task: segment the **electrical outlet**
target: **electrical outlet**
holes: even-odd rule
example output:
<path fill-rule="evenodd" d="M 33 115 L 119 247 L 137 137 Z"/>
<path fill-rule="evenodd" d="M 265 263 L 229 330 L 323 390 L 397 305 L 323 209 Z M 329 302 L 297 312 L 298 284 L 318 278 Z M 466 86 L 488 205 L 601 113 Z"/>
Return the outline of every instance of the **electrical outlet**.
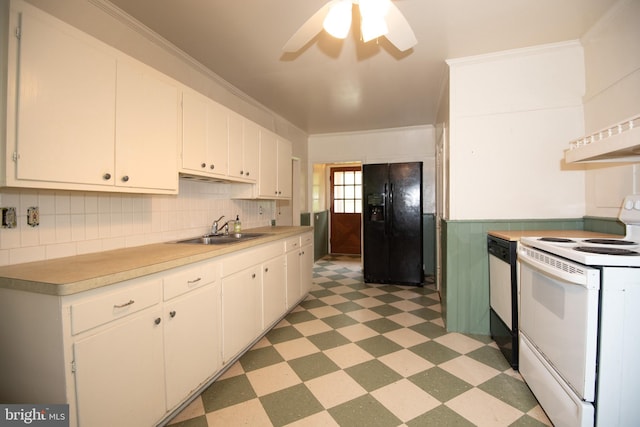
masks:
<path fill-rule="evenodd" d="M 16 208 L 12 207 L 6 208 L 0 208 L 1 216 L 1 228 L 16 228 L 17 226 Z"/>
<path fill-rule="evenodd" d="M 27 210 L 27 224 L 32 227 L 35 227 L 39 225 L 39 208 L 37 207 L 29 207 Z"/>

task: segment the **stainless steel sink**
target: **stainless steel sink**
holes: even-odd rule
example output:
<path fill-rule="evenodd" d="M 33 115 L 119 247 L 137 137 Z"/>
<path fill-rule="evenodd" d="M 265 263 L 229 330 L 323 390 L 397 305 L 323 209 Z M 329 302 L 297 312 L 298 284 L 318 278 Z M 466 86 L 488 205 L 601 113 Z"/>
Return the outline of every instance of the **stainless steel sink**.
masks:
<path fill-rule="evenodd" d="M 266 233 L 231 233 L 227 235 L 222 234 L 216 235 L 206 235 L 194 238 L 187 239 L 178 241 L 175 243 L 202 244 L 210 245 L 223 244 L 236 243 L 257 238 L 262 236 Z"/>

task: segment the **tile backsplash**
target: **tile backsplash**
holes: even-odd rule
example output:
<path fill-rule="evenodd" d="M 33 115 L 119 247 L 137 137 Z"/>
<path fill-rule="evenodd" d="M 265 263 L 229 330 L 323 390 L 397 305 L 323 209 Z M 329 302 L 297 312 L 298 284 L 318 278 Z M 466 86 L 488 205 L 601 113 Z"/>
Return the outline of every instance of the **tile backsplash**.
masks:
<path fill-rule="evenodd" d="M 268 200 L 234 200 L 231 196 L 234 186 L 229 184 L 201 182 L 180 179 L 179 195 L 153 195 L 0 188 L 0 207 L 15 207 L 18 219 L 16 228 L 0 228 L 0 265 L 15 264 L 169 241 L 203 234 L 209 231 L 213 221 L 224 214 L 224 221 L 240 216 L 243 228 L 268 226 L 276 216 L 275 202 Z M 27 209 L 35 206 L 39 207 L 39 226 L 33 227 L 27 224 Z"/>

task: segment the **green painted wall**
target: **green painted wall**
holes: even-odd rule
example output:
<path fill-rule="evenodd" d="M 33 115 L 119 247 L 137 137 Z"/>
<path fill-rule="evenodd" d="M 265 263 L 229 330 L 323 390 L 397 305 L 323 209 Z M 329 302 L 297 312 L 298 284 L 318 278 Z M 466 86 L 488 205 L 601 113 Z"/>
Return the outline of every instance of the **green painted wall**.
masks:
<path fill-rule="evenodd" d="M 329 211 L 325 211 L 313 212 L 314 218 L 314 261 L 316 261 L 324 256 L 328 254 L 328 243 L 329 239 L 328 226 L 328 217 Z"/>
<path fill-rule="evenodd" d="M 487 232 L 491 230 L 586 230 L 616 234 L 624 234 L 624 226 L 615 219 L 586 217 L 575 219 L 540 220 L 442 221 L 442 240 L 443 266 L 441 291 L 443 316 L 448 331 L 489 335 L 489 293 L 488 256 L 486 246 Z"/>

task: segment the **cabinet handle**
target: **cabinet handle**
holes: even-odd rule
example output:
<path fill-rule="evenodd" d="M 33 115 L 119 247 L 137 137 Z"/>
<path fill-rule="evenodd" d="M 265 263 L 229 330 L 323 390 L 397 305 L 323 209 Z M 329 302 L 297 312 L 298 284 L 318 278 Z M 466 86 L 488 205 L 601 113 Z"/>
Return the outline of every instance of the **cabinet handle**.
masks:
<path fill-rule="evenodd" d="M 126 175 L 122 177 L 122 181 L 124 182 L 128 182 L 129 180 L 129 176 Z"/>
<path fill-rule="evenodd" d="M 201 163 L 201 168 L 205 168 L 206 167 L 206 163 Z"/>
<path fill-rule="evenodd" d="M 268 266 L 267 269 L 266 267 L 264 271 L 267 272 L 269 271 Z"/>
<path fill-rule="evenodd" d="M 251 175 L 250 174 L 248 171 L 244 174 L 247 176 Z"/>
<path fill-rule="evenodd" d="M 244 175 L 244 171 L 242 170 L 240 170 L 240 175 Z"/>
<path fill-rule="evenodd" d="M 211 163 L 210 168 L 212 171 L 215 167 L 215 165 L 213 164 L 212 165 Z"/>
<path fill-rule="evenodd" d="M 159 317 L 154 320 L 155 325 L 159 325 L 161 322 L 161 317 L 160 319 Z"/>
<path fill-rule="evenodd" d="M 255 279 L 256 275 L 254 272 L 252 275 L 252 279 Z"/>
<path fill-rule="evenodd" d="M 188 280 L 187 284 L 193 284 L 198 282 L 202 280 L 201 277 L 199 277 L 193 280 Z"/>
<path fill-rule="evenodd" d="M 111 175 L 110 173 L 106 173 L 103 175 L 103 179 L 105 180 L 109 180 L 111 179 Z"/>
<path fill-rule="evenodd" d="M 171 312 L 170 310 L 170 314 L 169 312 L 171 318 L 174 318 L 176 316 L 176 312 L 177 311 L 173 310 Z"/>
<path fill-rule="evenodd" d="M 114 304 L 114 306 L 113 307 L 117 309 L 123 308 L 131 305 L 134 304 L 135 301 L 131 299 L 127 302 L 122 304 Z"/>

